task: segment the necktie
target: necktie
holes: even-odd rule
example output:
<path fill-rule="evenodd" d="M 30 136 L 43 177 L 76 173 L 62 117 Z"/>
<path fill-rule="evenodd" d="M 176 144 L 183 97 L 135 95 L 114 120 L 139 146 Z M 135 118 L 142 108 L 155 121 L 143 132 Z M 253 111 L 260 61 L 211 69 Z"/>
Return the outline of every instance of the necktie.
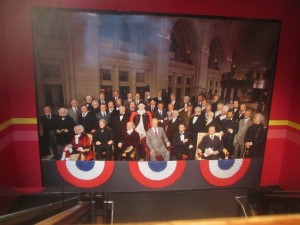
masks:
<path fill-rule="evenodd" d="M 213 136 L 210 137 L 211 141 L 215 140 L 214 139 Z"/>
<path fill-rule="evenodd" d="M 50 119 L 50 115 L 47 115 L 47 118 Z"/>
<path fill-rule="evenodd" d="M 155 130 L 155 135 L 158 136 L 158 132 L 156 127 Z"/>

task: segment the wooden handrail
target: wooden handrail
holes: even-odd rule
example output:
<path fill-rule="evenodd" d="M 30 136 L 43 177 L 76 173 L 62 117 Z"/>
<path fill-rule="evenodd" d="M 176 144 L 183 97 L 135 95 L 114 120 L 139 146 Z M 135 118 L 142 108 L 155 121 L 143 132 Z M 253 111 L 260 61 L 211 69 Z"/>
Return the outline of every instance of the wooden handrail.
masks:
<path fill-rule="evenodd" d="M 240 224 L 247 225 L 299 225 L 300 223 L 300 216 L 299 214 L 293 215 L 282 215 L 262 216 L 258 216 L 247 218 L 226 218 L 210 219 L 186 220 L 168 221 L 156 222 L 152 222 L 122 223 L 122 225 L 130 224 L 131 225 L 183 225 L 181 224 L 188 225 L 242 225 Z"/>
<path fill-rule="evenodd" d="M 78 200 L 78 197 L 73 197 L 63 201 L 59 201 L 45 205 L 40 206 L 28 209 L 13 213 L 1 216 L 0 217 L 0 224 L 3 225 L 12 225 L 23 224 L 29 221 L 44 215 L 46 215 L 57 210 L 62 209 L 64 204 L 71 201 Z"/>
<path fill-rule="evenodd" d="M 55 225 L 60 224 L 70 224 L 78 220 L 78 218 L 87 212 L 90 208 L 90 203 L 88 202 L 84 202 L 86 203 L 81 203 L 73 207 L 55 215 L 44 220 L 36 224 L 37 225 L 47 225 L 51 224 Z"/>

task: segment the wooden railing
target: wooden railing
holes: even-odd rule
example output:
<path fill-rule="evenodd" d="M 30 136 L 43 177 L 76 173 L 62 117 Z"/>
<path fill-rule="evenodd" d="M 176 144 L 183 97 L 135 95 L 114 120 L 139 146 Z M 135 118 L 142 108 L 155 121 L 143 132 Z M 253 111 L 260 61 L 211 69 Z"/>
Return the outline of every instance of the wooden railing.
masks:
<path fill-rule="evenodd" d="M 82 216 L 88 212 L 90 208 L 90 203 L 88 202 L 84 202 L 86 203 L 81 203 L 71 208 L 57 214 L 42 221 L 38 223 L 35 224 L 38 225 L 43 225 L 56 224 L 70 224 L 74 223 Z"/>
<path fill-rule="evenodd" d="M 72 197 L 74 198 L 70 198 L 63 201 L 59 201 L 45 205 L 40 206 L 25 210 L 5 215 L 0 217 L 0 224 L 3 225 L 12 225 L 23 224 L 29 221 L 33 220 L 42 216 L 45 216 L 58 211 L 59 210 L 63 209 L 64 204 L 74 201 L 75 204 L 77 200 L 78 202 L 78 197 Z"/>

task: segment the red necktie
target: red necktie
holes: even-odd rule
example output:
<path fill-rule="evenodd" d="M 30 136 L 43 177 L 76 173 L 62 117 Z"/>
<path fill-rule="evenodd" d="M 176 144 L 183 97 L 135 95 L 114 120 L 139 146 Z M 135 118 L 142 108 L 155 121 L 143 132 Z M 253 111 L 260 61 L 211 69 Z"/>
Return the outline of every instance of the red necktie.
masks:
<path fill-rule="evenodd" d="M 158 136 L 158 132 L 156 127 L 155 130 L 155 135 Z"/>

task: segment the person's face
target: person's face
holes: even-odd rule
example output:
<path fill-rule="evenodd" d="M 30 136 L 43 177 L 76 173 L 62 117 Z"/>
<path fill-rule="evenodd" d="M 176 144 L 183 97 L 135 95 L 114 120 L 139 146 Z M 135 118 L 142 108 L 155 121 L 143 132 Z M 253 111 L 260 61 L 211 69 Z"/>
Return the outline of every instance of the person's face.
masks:
<path fill-rule="evenodd" d="M 135 109 L 136 108 L 136 104 L 134 102 L 130 102 L 130 107 L 131 109 Z"/>
<path fill-rule="evenodd" d="M 45 107 L 44 110 L 45 115 L 46 114 L 50 114 L 52 111 L 50 107 Z"/>
<path fill-rule="evenodd" d="M 89 103 L 93 102 L 92 101 L 92 97 L 91 96 L 87 96 L 86 98 L 86 102 Z"/>
<path fill-rule="evenodd" d="M 78 104 L 79 103 L 75 100 L 72 100 L 71 102 L 71 106 L 75 108 L 77 108 Z"/>
<path fill-rule="evenodd" d="M 207 105 L 205 109 L 207 111 L 205 112 L 210 112 L 211 110 L 211 105 Z"/>
<path fill-rule="evenodd" d="M 124 114 L 125 112 L 125 108 L 121 107 L 123 108 L 119 108 L 119 110 L 120 114 Z"/>
<path fill-rule="evenodd" d="M 233 107 L 236 108 L 238 107 L 238 101 L 234 101 L 233 103 Z"/>
<path fill-rule="evenodd" d="M 210 120 L 211 119 L 213 119 L 213 114 L 211 112 L 207 114 L 207 118 Z"/>
<path fill-rule="evenodd" d="M 195 110 L 195 114 L 198 115 L 202 114 L 201 113 L 201 109 L 197 108 Z"/>
<path fill-rule="evenodd" d="M 128 93 L 127 96 L 128 99 L 132 99 L 132 94 L 130 93 Z"/>
<path fill-rule="evenodd" d="M 215 132 L 215 127 L 209 127 L 208 131 L 209 135 L 213 135 Z"/>
<path fill-rule="evenodd" d="M 131 123 L 127 123 L 127 130 L 132 130 L 133 128 L 132 124 Z"/>
<path fill-rule="evenodd" d="M 102 121 L 99 122 L 99 126 L 101 129 L 105 128 L 106 124 Z"/>
<path fill-rule="evenodd" d="M 170 95 L 171 101 L 175 101 L 176 99 L 175 95 L 171 95 L 171 97 Z"/>
<path fill-rule="evenodd" d="M 158 120 L 152 120 L 152 126 L 153 128 L 157 128 L 158 124 Z"/>
<path fill-rule="evenodd" d="M 75 127 L 77 128 L 74 128 L 74 132 L 78 135 L 82 134 L 81 133 L 81 129 L 79 127 Z"/>
<path fill-rule="evenodd" d="M 99 97 L 102 101 L 105 97 L 106 96 L 102 93 L 100 93 Z"/>
<path fill-rule="evenodd" d="M 114 107 L 114 104 L 111 102 L 108 103 L 108 108 L 111 109 L 115 108 Z"/>
<path fill-rule="evenodd" d="M 214 96 L 214 100 L 212 101 L 217 102 L 219 100 L 219 96 Z"/>
<path fill-rule="evenodd" d="M 198 96 L 197 99 L 198 102 L 202 102 L 203 100 L 203 96 Z"/>
<path fill-rule="evenodd" d="M 173 117 L 174 119 L 178 117 L 178 113 L 174 112 L 170 115 L 172 115 L 172 119 Z"/>
<path fill-rule="evenodd" d="M 162 92 L 160 90 L 157 94 L 158 97 L 161 97 L 162 96 Z"/>
<path fill-rule="evenodd" d="M 232 119 L 233 118 L 233 114 L 230 110 L 229 112 L 227 112 L 226 116 L 228 119 Z"/>
<path fill-rule="evenodd" d="M 246 105 L 245 104 L 241 104 L 240 106 L 240 110 L 243 111 L 245 111 L 246 107 Z"/>
<path fill-rule="evenodd" d="M 153 100 L 152 99 L 150 103 L 152 105 L 150 106 L 155 106 L 156 104 L 157 103 Z"/>
<path fill-rule="evenodd" d="M 136 94 L 135 97 L 135 99 L 139 100 L 140 98 L 140 94 Z"/>
<path fill-rule="evenodd" d="M 81 108 L 81 112 L 84 113 L 86 113 L 88 110 L 86 106 L 82 106 Z"/>
<path fill-rule="evenodd" d="M 158 104 L 158 106 L 157 106 L 159 110 L 162 110 L 163 108 L 163 104 Z"/>
<path fill-rule="evenodd" d="M 188 112 L 192 112 L 193 108 L 193 106 L 188 106 L 187 109 Z"/>
<path fill-rule="evenodd" d="M 116 102 L 117 107 L 118 106 L 121 106 L 122 104 L 121 98 L 120 100 L 119 98 Z"/>
<path fill-rule="evenodd" d="M 144 110 L 145 106 L 143 104 L 139 104 L 138 107 L 139 110 Z"/>
<path fill-rule="evenodd" d="M 223 105 L 219 104 L 217 106 L 217 111 L 221 111 L 223 107 Z"/>
<path fill-rule="evenodd" d="M 184 97 L 183 101 L 184 99 L 184 103 L 188 103 L 189 102 L 189 98 L 185 97 Z"/>
<path fill-rule="evenodd" d="M 180 124 L 179 127 L 179 132 L 181 132 L 181 133 L 185 131 L 186 129 L 184 125 Z"/>
<path fill-rule="evenodd" d="M 105 105 L 101 105 L 100 108 L 101 111 L 104 112 L 106 111 L 106 106 Z"/>
<path fill-rule="evenodd" d="M 255 125 L 256 123 L 257 125 L 261 123 L 260 120 L 260 116 L 257 114 L 256 114 L 253 121 Z"/>
<path fill-rule="evenodd" d="M 249 111 L 245 111 L 244 116 L 244 118 L 250 118 L 251 116 L 251 112 Z"/>
<path fill-rule="evenodd" d="M 171 103 L 169 106 L 168 104 L 168 109 L 169 111 L 173 111 L 174 109 L 174 107 Z"/>
<path fill-rule="evenodd" d="M 115 91 L 114 93 L 113 91 L 113 96 L 116 97 L 118 97 L 119 93 Z"/>
<path fill-rule="evenodd" d="M 92 107 L 95 109 L 97 109 L 99 107 L 99 103 L 97 101 L 93 101 L 92 103 Z"/>
<path fill-rule="evenodd" d="M 206 99 L 205 101 L 204 99 L 202 102 L 202 107 L 206 107 L 207 103 Z"/>
<path fill-rule="evenodd" d="M 63 110 L 59 110 L 59 115 L 63 117 L 67 116 L 67 112 Z"/>

